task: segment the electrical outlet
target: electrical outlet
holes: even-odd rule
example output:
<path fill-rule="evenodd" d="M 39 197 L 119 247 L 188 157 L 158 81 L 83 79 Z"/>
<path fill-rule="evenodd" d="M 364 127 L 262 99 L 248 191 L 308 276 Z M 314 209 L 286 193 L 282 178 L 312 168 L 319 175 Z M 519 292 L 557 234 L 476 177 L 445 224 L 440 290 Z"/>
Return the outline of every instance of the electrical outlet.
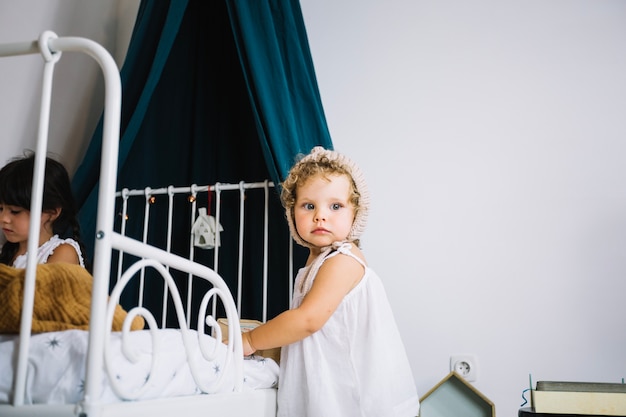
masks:
<path fill-rule="evenodd" d="M 473 355 L 467 354 L 462 355 L 457 355 L 451 356 L 450 361 L 450 371 L 454 371 L 465 379 L 469 382 L 473 382 L 477 380 L 478 376 L 478 367 L 476 357 Z"/>

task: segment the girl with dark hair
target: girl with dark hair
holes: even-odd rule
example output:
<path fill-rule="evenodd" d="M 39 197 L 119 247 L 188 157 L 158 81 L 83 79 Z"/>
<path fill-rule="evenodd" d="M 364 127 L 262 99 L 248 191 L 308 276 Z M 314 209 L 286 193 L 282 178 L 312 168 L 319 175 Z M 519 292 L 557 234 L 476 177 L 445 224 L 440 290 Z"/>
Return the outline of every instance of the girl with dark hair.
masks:
<path fill-rule="evenodd" d="M 41 220 L 37 263 L 63 262 L 77 264 L 85 267 L 85 261 L 83 257 L 84 248 L 80 238 L 80 229 L 77 217 L 77 210 L 73 197 L 68 172 L 61 163 L 47 156 L 46 161 Z M 0 224 L 6 240 L 0 252 L 0 263 L 11 265 L 17 268 L 25 268 L 27 259 L 27 244 L 29 237 L 29 228 L 32 184 L 35 156 L 33 152 L 23 157 L 12 160 L 0 170 Z"/>

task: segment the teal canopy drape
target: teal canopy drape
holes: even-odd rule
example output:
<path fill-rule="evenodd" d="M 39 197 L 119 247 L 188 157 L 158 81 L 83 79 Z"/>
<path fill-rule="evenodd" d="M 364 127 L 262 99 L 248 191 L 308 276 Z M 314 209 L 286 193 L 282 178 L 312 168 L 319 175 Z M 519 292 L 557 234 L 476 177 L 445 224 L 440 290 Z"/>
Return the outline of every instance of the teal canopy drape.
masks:
<path fill-rule="evenodd" d="M 179 0 L 161 1 L 142 0 L 121 75 L 123 92 L 118 175 L 118 188 L 162 187 L 167 185 L 210 184 L 218 182 L 260 181 L 268 178 L 277 183 L 282 180 L 298 154 L 307 152 L 316 145 L 333 148 L 323 112 L 300 6 L 298 0 Z M 73 186 L 80 209 L 80 219 L 88 255 L 93 252 L 102 126 L 98 126 L 84 158 L 73 178 Z M 283 219 L 284 215 L 277 197 L 273 216 Z M 176 221 L 189 222 L 183 218 Z"/>
<path fill-rule="evenodd" d="M 294 0 L 252 1 L 227 1 L 228 9 L 240 60 L 244 73 L 261 145 L 271 178 L 276 181 L 284 179 L 293 162 L 296 154 L 309 151 L 316 143 L 331 149 L 332 146 L 324 115 L 299 2 Z"/>

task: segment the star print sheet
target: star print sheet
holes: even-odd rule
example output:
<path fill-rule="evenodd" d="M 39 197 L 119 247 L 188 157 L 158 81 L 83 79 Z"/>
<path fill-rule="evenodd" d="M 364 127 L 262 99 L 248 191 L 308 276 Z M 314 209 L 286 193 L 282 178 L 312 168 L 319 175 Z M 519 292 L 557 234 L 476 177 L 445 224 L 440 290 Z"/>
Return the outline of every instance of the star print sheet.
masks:
<path fill-rule="evenodd" d="M 195 383 L 187 363 L 185 351 L 179 331 L 174 329 L 157 330 L 160 346 L 156 369 L 150 372 L 152 357 L 152 340 L 149 330 L 129 332 L 130 345 L 139 355 L 139 361 L 133 364 L 121 354 L 121 333 L 112 333 L 110 344 L 113 361 L 113 376 L 122 389 L 135 392 L 147 384 L 146 391 L 136 398 L 140 400 L 202 394 Z M 81 330 L 64 331 L 35 334 L 31 337 L 26 389 L 25 404 L 53 404 L 76 403 L 82 400 L 85 376 L 85 361 L 89 332 Z M 244 359 L 244 390 L 276 387 L 278 379 L 278 365 L 273 360 L 255 356 Z M 15 335 L 0 335 L 0 404 L 12 401 L 12 385 L 19 338 Z M 204 361 L 197 345 L 197 334 L 193 332 L 192 356 L 198 360 L 197 369 L 204 383 L 213 384 L 223 371 L 226 346 L 218 343 L 219 353 L 214 361 Z M 114 391 L 105 370 L 103 374 L 101 401 L 105 403 L 121 401 Z M 216 339 L 202 334 L 210 348 L 215 345 Z M 230 388 L 219 388 L 216 392 L 230 391 Z M 232 385 L 222 384 L 227 387 Z"/>

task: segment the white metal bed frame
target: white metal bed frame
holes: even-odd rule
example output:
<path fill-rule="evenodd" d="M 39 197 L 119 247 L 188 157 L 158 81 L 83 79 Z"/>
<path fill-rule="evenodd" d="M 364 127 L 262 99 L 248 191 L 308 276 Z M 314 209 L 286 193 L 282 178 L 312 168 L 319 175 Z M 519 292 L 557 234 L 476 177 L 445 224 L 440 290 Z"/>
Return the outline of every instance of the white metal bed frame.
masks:
<path fill-rule="evenodd" d="M 29 256 L 27 263 L 18 358 L 14 382 L 14 399 L 11 405 L 0 405 L 0 414 L 4 416 L 19 416 L 36 415 L 61 416 L 76 415 L 88 417 L 139 415 L 170 415 L 184 408 L 186 414 L 192 415 L 222 410 L 234 415 L 269 416 L 275 413 L 275 390 L 258 390 L 263 392 L 242 393 L 242 366 L 243 360 L 240 333 L 237 309 L 228 287 L 214 270 L 189 260 L 130 238 L 114 231 L 114 219 L 121 102 L 121 83 L 118 68 L 111 56 L 102 46 L 88 39 L 73 37 L 58 37 L 52 32 L 46 31 L 36 41 L 0 44 L 0 57 L 40 53 L 45 60 L 39 129 L 36 150 L 31 209 L 31 221 L 29 234 L 38 236 L 42 203 L 43 181 L 47 146 L 53 69 L 64 51 L 86 53 L 97 61 L 103 72 L 105 83 L 105 98 L 102 149 L 93 271 L 93 293 L 90 322 L 104 325 L 90 327 L 84 397 L 80 404 L 65 406 L 25 405 L 24 401 L 35 286 L 36 256 Z M 218 394 L 158 400 L 127 402 L 103 405 L 98 403 L 98 391 L 106 362 L 105 342 L 110 331 L 106 318 L 112 315 L 112 307 L 116 302 L 115 289 L 107 306 L 112 253 L 114 249 L 141 259 L 120 277 L 120 282 L 124 281 L 140 268 L 151 267 L 160 270 L 164 278 L 168 280 L 167 268 L 171 267 L 208 281 L 213 285 L 212 295 L 221 297 L 229 322 L 227 355 L 230 360 L 235 378 L 232 394 Z M 135 316 L 147 314 L 150 323 L 150 314 L 140 308 L 129 311 L 129 321 Z M 28 242 L 28 254 L 37 252 L 37 240 L 33 239 Z M 213 317 L 209 315 L 205 321 L 219 332 Z M 180 324 L 184 339 L 187 328 L 184 321 Z M 179 299 L 175 309 L 182 310 Z M 177 291 L 169 284 L 170 290 Z"/>
<path fill-rule="evenodd" d="M 167 218 L 167 232 L 165 250 L 170 253 L 172 240 L 174 197 L 178 195 L 188 196 L 191 222 L 190 227 L 193 227 L 197 205 L 198 195 L 202 193 L 215 193 L 215 222 L 220 225 L 222 214 L 222 194 L 228 192 L 237 192 L 239 197 L 238 201 L 239 233 L 237 262 L 238 266 L 235 298 L 238 313 L 241 318 L 242 310 L 243 267 L 244 251 L 243 246 L 245 226 L 246 194 L 247 190 L 262 189 L 264 198 L 263 211 L 262 309 L 261 321 L 265 322 L 268 318 L 268 305 L 269 271 L 268 263 L 269 217 L 269 200 L 274 184 L 268 180 L 261 182 L 240 182 L 236 184 L 224 183 L 216 183 L 212 185 L 201 185 L 193 184 L 188 187 L 177 187 L 172 185 L 160 188 L 129 189 L 125 188 L 115 194 L 121 201 L 121 211 L 119 215 L 121 219 L 120 234 L 125 235 L 128 218 L 128 202 L 132 197 L 145 199 L 143 218 L 143 228 L 142 241 L 147 244 L 148 236 L 148 221 L 151 217 L 151 208 L 155 197 L 162 195 L 167 196 L 168 213 Z M 289 238 L 287 268 L 289 277 L 294 276 L 294 267 L 293 240 Z M 220 246 L 215 246 L 213 254 L 213 270 L 219 274 L 219 264 Z M 194 260 L 195 250 L 190 233 L 188 260 Z M 285 301 L 288 306 L 293 292 L 293 280 L 288 280 L 288 297 Z M 117 278 L 121 277 L 123 252 L 119 252 Z M 164 305 L 163 321 L 165 321 L 166 309 Z M 191 297 L 187 294 L 188 303 Z M 186 311 L 190 311 L 189 303 Z"/>

